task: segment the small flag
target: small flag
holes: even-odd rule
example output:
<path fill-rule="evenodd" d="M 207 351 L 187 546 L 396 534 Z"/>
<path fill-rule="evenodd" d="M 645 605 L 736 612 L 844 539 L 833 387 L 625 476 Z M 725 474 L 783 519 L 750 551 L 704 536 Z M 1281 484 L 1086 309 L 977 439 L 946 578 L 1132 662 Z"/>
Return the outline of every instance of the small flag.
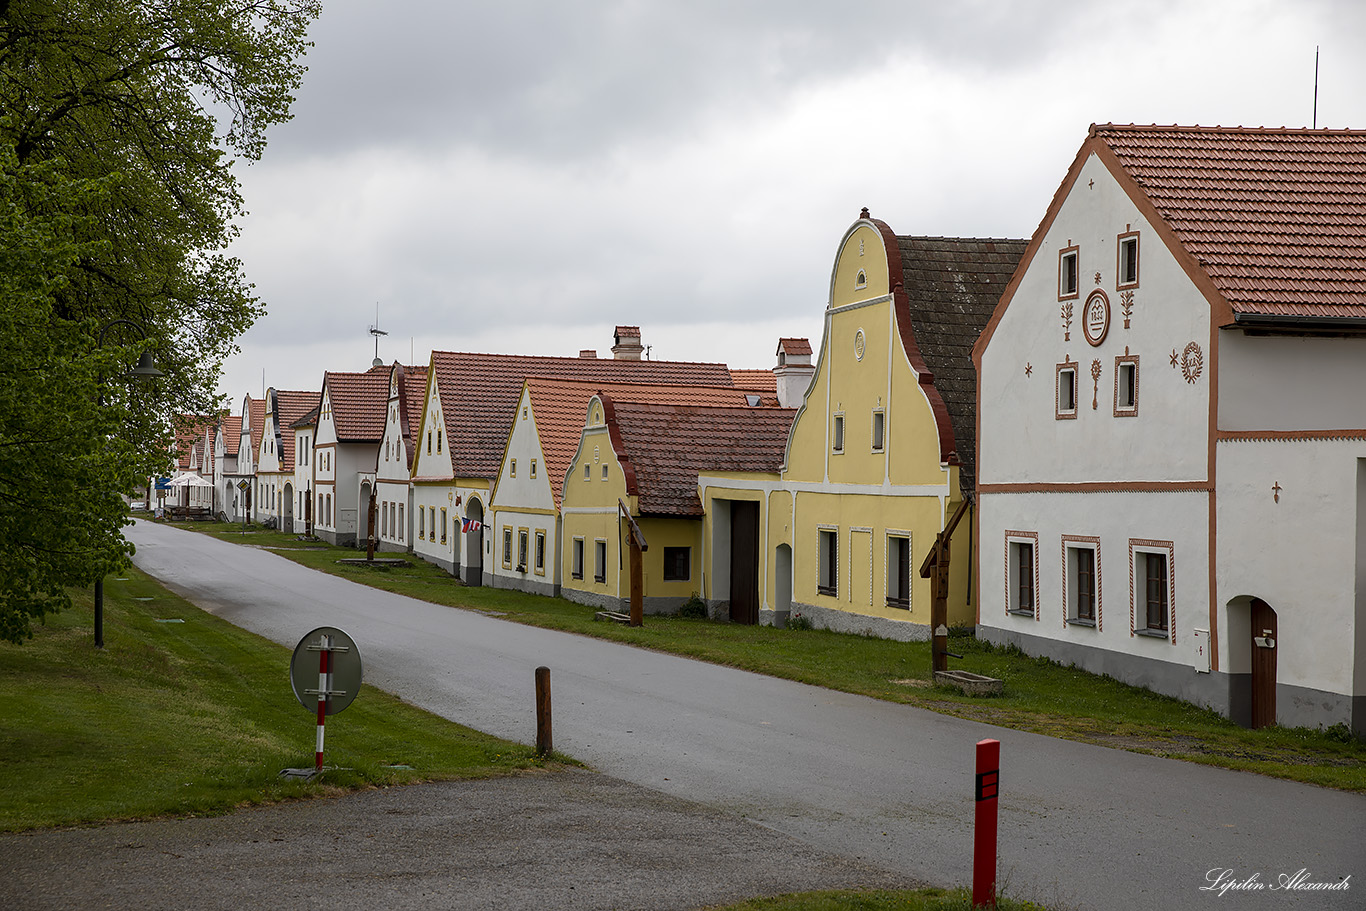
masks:
<path fill-rule="evenodd" d="M 463 533 L 478 531 L 482 528 L 482 523 L 476 519 L 467 518 L 462 520 L 461 529 Z"/>

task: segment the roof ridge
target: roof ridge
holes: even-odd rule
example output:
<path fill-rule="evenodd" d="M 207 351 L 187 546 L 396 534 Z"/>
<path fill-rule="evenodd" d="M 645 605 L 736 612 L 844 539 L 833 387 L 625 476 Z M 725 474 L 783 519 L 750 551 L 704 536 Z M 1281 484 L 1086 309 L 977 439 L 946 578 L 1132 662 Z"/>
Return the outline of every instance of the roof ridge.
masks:
<path fill-rule="evenodd" d="M 1094 136 L 1103 131 L 1120 132 L 1186 132 L 1227 133 L 1257 135 L 1281 134 L 1312 135 L 1366 135 L 1366 129 L 1336 128 L 1243 126 L 1159 124 L 1140 124 L 1092 123 L 1089 130 L 1089 135 Z"/>
<path fill-rule="evenodd" d="M 725 366 L 724 362 L 717 361 L 653 360 L 638 361 L 613 358 L 586 358 L 575 355 L 549 355 L 511 354 L 487 352 L 452 351 L 441 351 L 433 350 L 431 355 L 456 356 L 488 357 L 512 360 L 516 359 L 527 360 L 560 361 L 576 363 L 590 363 L 594 362 L 607 363 L 617 362 L 643 364 Z"/>

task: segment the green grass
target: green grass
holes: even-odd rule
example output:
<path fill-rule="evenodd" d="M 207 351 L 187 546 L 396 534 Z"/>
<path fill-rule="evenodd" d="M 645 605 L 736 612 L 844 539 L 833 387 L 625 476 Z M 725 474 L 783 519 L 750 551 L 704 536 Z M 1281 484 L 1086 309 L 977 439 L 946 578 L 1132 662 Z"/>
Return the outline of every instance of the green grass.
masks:
<path fill-rule="evenodd" d="M 35 625 L 34 638 L 21 645 L 0 645 L 0 832 L 155 816 L 217 813 L 246 805 L 418 781 L 486 777 L 564 763 L 563 756 L 543 763 L 528 746 L 511 743 L 447 722 L 367 685 L 346 712 L 328 718 L 325 760 L 330 769 L 314 782 L 278 778 L 281 768 L 314 766 L 315 720 L 295 699 L 288 680 L 290 651 L 199 610 L 135 570 L 105 581 L 105 650 L 93 648 L 91 593 L 75 592 L 76 606 Z"/>
<path fill-rule="evenodd" d="M 1213 712 L 1139 688 L 1007 649 L 994 648 L 969 637 L 951 639 L 950 650 L 964 655 L 951 666 L 1004 679 L 1005 695 L 991 698 L 970 698 L 931 684 L 929 643 L 906 643 L 818 630 L 793 630 L 648 616 L 640 629 L 593 621 L 594 610 L 571 602 L 502 589 L 468 588 L 440 569 L 410 555 L 411 566 L 386 571 L 336 564 L 338 557 L 356 557 L 357 550 L 300 542 L 295 535 L 261 530 L 243 536 L 239 526 L 190 522 L 186 527 L 237 542 L 267 547 L 298 563 L 379 588 L 441 604 L 493 613 L 517 622 L 603 638 L 834 689 L 922 707 L 949 714 L 1018 729 L 1366 793 L 1366 743 L 1343 732 L 1272 727 L 1256 731 L 1245 730 Z"/>
<path fill-rule="evenodd" d="M 971 892 L 966 889 L 945 890 L 936 888 L 917 890 L 839 891 L 800 893 L 751 900 L 735 904 L 711 907 L 708 911 L 972 911 Z M 1044 911 L 1044 906 L 1001 897 L 996 900 L 999 911 Z"/>

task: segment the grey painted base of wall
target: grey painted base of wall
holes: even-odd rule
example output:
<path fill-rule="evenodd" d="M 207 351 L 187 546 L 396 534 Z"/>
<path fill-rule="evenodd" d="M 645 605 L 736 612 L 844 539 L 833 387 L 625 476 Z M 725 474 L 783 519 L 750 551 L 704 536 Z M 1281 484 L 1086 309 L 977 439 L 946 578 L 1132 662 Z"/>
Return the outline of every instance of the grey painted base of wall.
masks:
<path fill-rule="evenodd" d="M 547 582 L 540 578 L 532 576 L 521 578 L 499 575 L 484 577 L 492 580 L 489 584 L 493 587 L 504 589 L 515 590 L 550 597 L 558 596 L 557 586 L 552 582 Z"/>
<path fill-rule="evenodd" d="M 791 615 L 799 614 L 810 622 L 813 627 L 846 633 L 872 636 L 897 641 L 927 641 L 931 638 L 929 625 L 865 615 L 796 602 L 792 602 Z"/>
<path fill-rule="evenodd" d="M 572 602 L 586 605 L 599 610 L 609 610 L 622 613 L 630 613 L 630 598 L 622 598 L 574 589 L 566 587 L 561 587 L 559 595 Z M 646 615 L 667 615 L 676 614 L 678 610 L 687 599 L 680 597 L 646 597 L 642 603 L 642 612 Z"/>
<path fill-rule="evenodd" d="M 355 546 L 356 537 L 354 533 L 340 533 L 331 530 L 315 528 L 314 532 L 315 536 L 328 543 L 334 546 Z"/>
<path fill-rule="evenodd" d="M 1242 725 L 1251 724 L 1251 674 L 1199 673 L 1189 666 L 1154 660 L 1149 658 L 992 627 L 978 625 L 977 638 L 999 645 L 1013 644 L 1028 654 L 1043 657 L 1180 699 L 1215 711 Z M 1347 723 L 1359 734 L 1366 735 L 1366 697 L 1354 697 L 1285 684 L 1277 684 L 1276 720 L 1280 726 L 1318 728 L 1340 723 Z"/>

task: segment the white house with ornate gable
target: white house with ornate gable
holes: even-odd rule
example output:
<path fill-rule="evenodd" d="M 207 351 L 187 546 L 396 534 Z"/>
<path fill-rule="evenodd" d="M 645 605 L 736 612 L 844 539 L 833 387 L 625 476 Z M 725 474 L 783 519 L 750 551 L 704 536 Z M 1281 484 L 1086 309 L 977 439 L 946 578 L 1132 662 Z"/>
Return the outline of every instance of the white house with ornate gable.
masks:
<path fill-rule="evenodd" d="M 389 389 L 382 443 L 377 453 L 376 477 L 376 498 L 378 547 L 383 550 L 411 552 L 413 544 L 414 512 L 411 477 L 419 435 L 419 424 L 427 374 L 426 366 L 406 366 L 394 362 L 389 371 Z"/>
<path fill-rule="evenodd" d="M 314 443 L 314 529 L 316 535 L 332 544 L 364 546 L 368 528 L 368 511 L 375 482 L 376 463 L 383 439 L 390 369 L 381 365 L 363 373 L 328 372 L 324 376 Z"/>
<path fill-rule="evenodd" d="M 1366 396 L 1366 245 L 1366 133 L 1352 131 L 1112 126 L 1092 127 L 972 354 L 978 371 L 978 521 L 979 636 L 1211 707 L 1247 725 L 1347 725 L 1366 732 Z"/>
<path fill-rule="evenodd" d="M 256 520 L 274 523 L 275 527 L 288 531 L 294 530 L 296 515 L 300 502 L 297 487 L 295 458 L 297 449 L 297 438 L 293 424 L 318 405 L 318 392 L 279 390 L 272 387 L 266 392 L 262 431 L 256 462 L 258 496 L 255 509 Z"/>

